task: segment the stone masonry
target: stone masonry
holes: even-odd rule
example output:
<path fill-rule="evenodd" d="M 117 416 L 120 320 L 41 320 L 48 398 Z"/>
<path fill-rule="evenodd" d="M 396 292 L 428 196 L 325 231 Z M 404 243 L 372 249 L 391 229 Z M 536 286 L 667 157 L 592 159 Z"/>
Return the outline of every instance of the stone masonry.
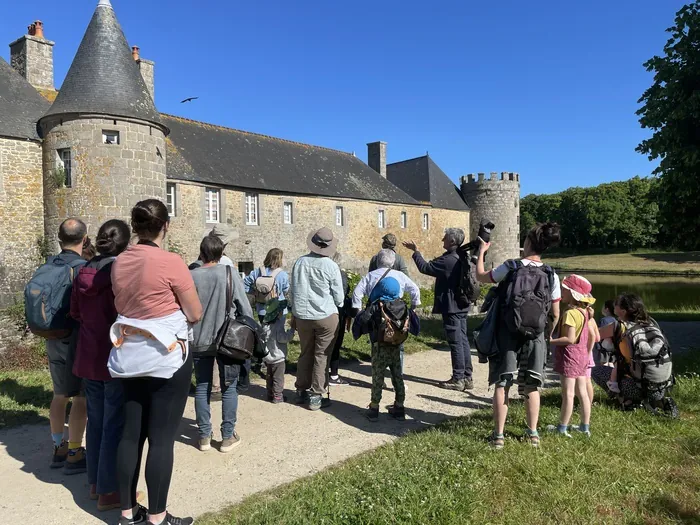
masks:
<path fill-rule="evenodd" d="M 520 219 L 519 210 L 520 188 L 519 174 L 506 172 L 498 173 L 492 172 L 488 179 L 483 172 L 477 175 L 471 174 L 461 178 L 461 189 L 463 197 L 471 209 L 470 229 L 471 233 L 470 239 L 476 238 L 482 218 L 489 218 L 496 226 L 491 235 L 492 246 L 487 255 L 486 267 L 491 268 L 499 265 L 506 260 L 519 257 L 519 225 Z"/>
<path fill-rule="evenodd" d="M 11 65 L 16 70 L 31 84 L 37 88 L 53 90 L 54 86 L 53 63 L 53 50 L 54 42 L 36 36 L 26 35 L 10 44 L 11 52 Z"/>
<path fill-rule="evenodd" d="M 197 259 L 201 238 L 214 228 L 224 235 L 228 244 L 226 252 L 236 263 L 249 263 L 256 267 L 260 266 L 268 250 L 276 246 L 285 252 L 285 266 L 288 270 L 298 257 L 308 252 L 306 241 L 308 233 L 323 226 L 329 227 L 339 239 L 342 267 L 360 273 L 366 271 L 370 259 L 381 247 L 381 237 L 387 233 L 394 233 L 400 241 L 413 239 L 426 257 L 432 258 L 442 253 L 442 239 L 445 227 L 461 227 L 467 232 L 470 212 L 440 209 L 424 206 L 397 205 L 365 201 L 328 199 L 319 197 L 274 195 L 259 193 L 259 225 L 245 225 L 245 191 L 220 190 L 221 222 L 216 224 L 206 224 L 204 212 L 205 186 L 170 180 L 176 184 L 177 197 L 176 216 L 172 218 L 169 236 L 170 249 L 179 252 L 188 263 Z M 407 260 L 411 277 L 424 286 L 431 286 L 434 280 L 418 274 L 412 262 Z M 293 224 L 283 224 L 283 203 L 292 203 Z M 343 226 L 336 226 L 336 206 L 343 206 Z M 378 228 L 378 213 L 381 209 L 385 212 L 386 228 Z M 429 229 L 422 229 L 422 217 L 425 212 L 429 217 Z M 402 211 L 407 214 L 407 228 L 400 228 Z M 408 259 L 411 252 L 399 246 L 398 252 Z"/>
<path fill-rule="evenodd" d="M 138 201 L 148 198 L 165 199 L 166 155 L 164 132 L 156 125 L 130 120 L 87 116 L 76 120 L 46 119 L 42 122 L 44 136 L 43 153 L 45 224 L 47 236 L 52 242 L 52 249 L 57 249 L 55 232 L 63 219 L 73 216 L 82 218 L 88 226 L 89 235 L 94 236 L 102 222 L 112 218 L 129 219 L 131 209 Z M 70 187 L 65 187 L 57 150 L 70 148 L 71 152 L 72 175 Z M 119 144 L 103 144 L 104 131 L 119 132 Z"/>
<path fill-rule="evenodd" d="M 11 305 L 23 289 L 25 284 L 40 261 L 39 242 L 44 235 L 41 155 L 41 144 L 31 141 L 0 138 L 0 240 L 0 308 Z"/>

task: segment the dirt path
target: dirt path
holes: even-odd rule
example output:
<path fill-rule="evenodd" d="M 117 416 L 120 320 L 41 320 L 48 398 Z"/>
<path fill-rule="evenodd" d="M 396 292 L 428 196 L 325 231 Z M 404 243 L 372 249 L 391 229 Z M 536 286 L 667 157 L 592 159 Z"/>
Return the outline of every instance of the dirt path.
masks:
<path fill-rule="evenodd" d="M 378 423 L 371 423 L 364 418 L 363 409 L 369 402 L 370 364 L 358 363 L 344 374 L 352 382 L 350 386 L 336 387 L 332 392 L 333 405 L 329 409 L 313 413 L 291 404 L 273 405 L 264 401 L 264 385 L 252 384 L 249 394 L 240 398 L 237 429 L 244 442 L 228 456 L 213 450 L 203 453 L 196 450 L 197 433 L 194 418 L 193 400 L 189 399 L 175 448 L 175 464 L 168 508 L 176 515 L 200 515 L 206 512 L 219 510 L 248 496 L 314 473 L 348 458 L 386 443 L 407 432 L 430 426 L 450 416 L 462 415 L 489 403 L 486 386 L 486 365 L 478 365 L 474 356 L 476 389 L 469 394 L 438 389 L 437 382 L 449 377 L 450 359 L 448 351 L 432 350 L 406 357 L 407 407 L 408 421 L 401 423 L 391 420 L 383 412 Z M 94 501 L 89 501 L 86 475 L 69 477 L 48 468 L 48 425 L 31 425 L 0 432 L 0 512 L 10 523 L 81 524 L 116 523 L 118 512 L 98 513 Z M 220 422 L 220 403 L 213 403 L 213 427 L 218 430 Z M 383 405 L 393 401 L 393 392 L 385 390 Z M 286 387 L 293 387 L 294 378 L 287 374 Z M 146 490 L 142 475 L 140 488 Z"/>

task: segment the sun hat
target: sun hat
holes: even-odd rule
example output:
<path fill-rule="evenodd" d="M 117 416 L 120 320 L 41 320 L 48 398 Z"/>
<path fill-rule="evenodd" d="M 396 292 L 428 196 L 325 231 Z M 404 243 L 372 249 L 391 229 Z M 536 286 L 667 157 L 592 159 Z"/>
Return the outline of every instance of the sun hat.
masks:
<path fill-rule="evenodd" d="M 383 243 L 383 247 L 388 249 L 392 249 L 396 247 L 397 245 L 397 239 L 395 235 L 391 233 L 388 233 L 382 237 Z"/>
<path fill-rule="evenodd" d="M 307 238 L 307 244 L 311 252 L 326 257 L 332 257 L 336 251 L 338 240 L 334 236 L 332 231 L 328 227 L 324 227 L 318 230 L 310 232 Z"/>
<path fill-rule="evenodd" d="M 569 290 L 576 301 L 590 305 L 594 304 L 596 300 L 592 295 L 592 284 L 585 278 L 576 274 L 571 274 L 564 279 L 561 284 L 562 287 Z"/>

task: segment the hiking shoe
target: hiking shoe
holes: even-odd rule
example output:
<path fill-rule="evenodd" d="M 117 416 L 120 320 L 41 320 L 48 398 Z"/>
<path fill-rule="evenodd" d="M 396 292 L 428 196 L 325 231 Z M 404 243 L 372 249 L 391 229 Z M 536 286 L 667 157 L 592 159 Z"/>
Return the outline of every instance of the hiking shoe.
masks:
<path fill-rule="evenodd" d="M 488 440 L 489 446 L 495 450 L 500 450 L 504 448 L 505 442 L 503 434 L 497 434 L 494 432 L 489 436 Z"/>
<path fill-rule="evenodd" d="M 220 446 L 220 452 L 225 453 L 231 452 L 234 448 L 241 444 L 241 439 L 239 435 L 234 431 L 232 436 L 228 438 L 224 438 Z"/>
<path fill-rule="evenodd" d="M 378 421 L 379 417 L 379 408 L 377 407 L 375 408 L 370 406 L 367 410 L 366 415 L 367 419 L 372 422 L 374 422 Z"/>
<path fill-rule="evenodd" d="M 159 523 L 154 523 L 150 521 L 147 522 L 148 525 L 192 525 L 196 522 L 192 517 L 180 518 L 172 516 L 170 513 L 166 513 L 165 519 Z"/>
<path fill-rule="evenodd" d="M 440 383 L 439 387 L 448 390 L 465 391 L 465 379 L 459 379 L 451 378 L 450 380 Z"/>
<path fill-rule="evenodd" d="M 295 403 L 300 405 L 308 403 L 310 398 L 308 391 L 300 391 L 296 390 L 296 396 Z"/>
<path fill-rule="evenodd" d="M 334 378 L 331 376 L 329 380 L 329 385 L 334 386 L 344 386 L 348 385 L 348 382 L 344 380 L 339 376 L 337 376 Z"/>
<path fill-rule="evenodd" d="M 87 468 L 86 453 L 85 448 L 82 447 L 69 451 L 64 466 L 64 474 L 69 475 L 73 475 L 86 472 Z"/>
<path fill-rule="evenodd" d="M 136 514 L 131 518 L 120 517 L 118 525 L 145 525 L 147 522 L 147 509 L 139 504 Z"/>
<path fill-rule="evenodd" d="M 203 452 L 211 449 L 211 444 L 212 436 L 207 436 L 209 437 L 200 438 L 198 444 L 198 446 L 199 450 Z"/>
<path fill-rule="evenodd" d="M 310 397 L 309 395 L 308 405 L 308 409 L 312 411 L 316 411 L 321 409 L 322 407 L 323 399 L 322 401 L 322 396 L 318 395 L 311 395 Z"/>
<path fill-rule="evenodd" d="M 472 378 L 465 378 L 464 381 L 464 391 L 469 391 L 474 389 L 474 385 L 473 380 Z"/>
<path fill-rule="evenodd" d="M 332 403 L 330 399 L 330 397 L 322 397 L 321 404 L 321 408 L 328 408 Z"/>
<path fill-rule="evenodd" d="M 49 468 L 56 469 L 64 467 L 67 457 L 69 451 L 68 448 L 68 444 L 64 440 L 59 447 L 54 446 L 54 451 L 51 463 Z"/>
<path fill-rule="evenodd" d="M 394 419 L 401 420 L 401 421 L 405 420 L 405 408 L 402 406 L 398 406 L 395 404 L 391 406 L 388 407 L 388 411 L 389 415 L 393 417 Z"/>

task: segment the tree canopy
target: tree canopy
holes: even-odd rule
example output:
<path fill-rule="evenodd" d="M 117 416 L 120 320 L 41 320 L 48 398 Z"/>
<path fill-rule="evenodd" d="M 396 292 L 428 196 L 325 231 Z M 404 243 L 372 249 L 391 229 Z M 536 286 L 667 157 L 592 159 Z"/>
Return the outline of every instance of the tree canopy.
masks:
<path fill-rule="evenodd" d="M 660 159 L 660 164 L 654 173 L 659 175 L 658 199 L 660 207 L 663 236 L 674 246 L 686 249 L 700 248 L 700 214 L 697 207 L 700 202 L 700 0 L 696 0 L 680 9 L 676 14 L 674 25 L 666 31 L 672 35 L 664 46 L 664 55 L 653 57 L 644 64 L 647 70 L 654 73 L 654 81 L 651 87 L 645 91 L 639 101 L 643 106 L 637 111 L 642 127 L 653 130 L 652 137 L 641 142 L 637 148 L 639 152 L 648 155 L 650 160 Z"/>

